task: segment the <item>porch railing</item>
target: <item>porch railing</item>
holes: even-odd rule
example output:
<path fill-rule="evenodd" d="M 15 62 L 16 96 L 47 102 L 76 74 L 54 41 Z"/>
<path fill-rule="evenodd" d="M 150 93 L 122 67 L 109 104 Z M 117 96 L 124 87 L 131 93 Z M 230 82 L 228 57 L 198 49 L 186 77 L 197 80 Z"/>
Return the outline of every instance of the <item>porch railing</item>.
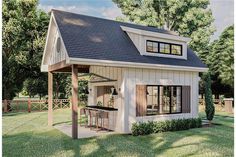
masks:
<path fill-rule="evenodd" d="M 2 109 L 4 113 L 11 112 L 37 112 L 44 111 L 48 110 L 48 100 L 33 100 L 29 99 L 27 100 L 3 100 L 2 103 Z M 70 99 L 53 99 L 53 110 L 59 109 L 63 109 L 71 107 L 70 106 Z"/>

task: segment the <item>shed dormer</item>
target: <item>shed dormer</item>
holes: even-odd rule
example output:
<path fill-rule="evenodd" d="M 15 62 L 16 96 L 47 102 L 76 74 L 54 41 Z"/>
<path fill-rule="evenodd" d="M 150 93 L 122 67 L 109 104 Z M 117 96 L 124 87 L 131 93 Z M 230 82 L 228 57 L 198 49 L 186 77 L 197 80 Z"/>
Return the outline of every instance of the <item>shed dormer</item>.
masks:
<path fill-rule="evenodd" d="M 148 31 L 124 26 L 119 26 L 123 29 L 122 30 L 126 32 L 142 56 L 152 56 L 170 58 L 183 59 L 187 60 L 187 42 L 189 42 L 190 38 L 183 37 L 176 35 L 167 34 L 155 32 Z"/>

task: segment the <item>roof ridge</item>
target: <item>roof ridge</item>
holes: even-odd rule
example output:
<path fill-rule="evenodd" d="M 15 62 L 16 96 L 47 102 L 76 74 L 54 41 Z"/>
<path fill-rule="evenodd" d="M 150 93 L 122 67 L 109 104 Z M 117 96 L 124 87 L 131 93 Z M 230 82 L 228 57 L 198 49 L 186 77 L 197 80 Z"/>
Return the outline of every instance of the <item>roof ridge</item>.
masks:
<path fill-rule="evenodd" d="M 67 13 L 76 15 L 80 15 L 81 16 L 93 18 L 101 20 L 105 20 L 113 22 L 116 22 L 122 24 L 129 24 L 137 26 L 146 27 L 153 29 L 159 30 L 161 31 L 165 31 L 171 33 L 173 35 L 177 35 L 178 37 L 178 34 L 176 32 L 168 30 L 162 28 L 158 28 L 154 26 L 148 26 L 139 24 L 126 22 L 118 21 L 110 19 L 103 18 L 89 15 L 82 14 L 73 12 L 71 12 L 63 10 L 53 8 L 52 7 L 51 12 L 55 11 Z"/>

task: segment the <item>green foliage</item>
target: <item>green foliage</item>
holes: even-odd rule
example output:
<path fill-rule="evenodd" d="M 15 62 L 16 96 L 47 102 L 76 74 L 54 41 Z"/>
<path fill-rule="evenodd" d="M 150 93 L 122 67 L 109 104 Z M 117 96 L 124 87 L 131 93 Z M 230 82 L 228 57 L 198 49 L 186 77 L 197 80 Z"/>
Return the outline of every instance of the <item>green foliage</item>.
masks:
<path fill-rule="evenodd" d="M 69 96 L 66 96 L 66 92 L 67 80 L 68 76 L 71 80 L 71 76 L 70 78 L 69 75 L 65 73 L 57 73 L 53 74 L 53 88 L 54 98 L 56 99 L 61 98 L 65 98 Z"/>
<path fill-rule="evenodd" d="M 123 14 L 132 22 L 139 24 L 151 26 L 160 27 L 177 32 L 183 36 L 189 37 L 192 39 L 189 45 L 195 51 L 196 51 L 202 60 L 205 61 L 206 57 L 208 54 L 207 48 L 210 40 L 210 37 L 216 29 L 212 25 L 214 20 L 211 11 L 208 6 L 209 4 L 209 0 L 203 0 L 199 1 L 193 0 L 186 0 L 182 1 L 170 0 L 166 1 L 160 0 L 113 0 L 122 11 Z M 119 17 L 118 19 L 121 21 L 128 21 L 123 18 Z"/>
<path fill-rule="evenodd" d="M 78 95 L 80 102 L 87 103 L 88 99 L 88 95 L 86 94 L 86 90 L 88 90 L 88 81 L 84 80 L 80 80 L 79 82 L 78 80 Z M 66 80 L 66 83 L 65 87 L 66 91 L 65 91 L 68 96 L 71 96 L 71 92 L 72 90 L 71 85 L 72 87 L 71 80 L 71 76 L 68 76 Z"/>
<path fill-rule="evenodd" d="M 25 80 L 23 86 L 23 90 L 25 94 L 30 96 L 31 97 L 36 96 L 34 95 L 39 95 L 40 99 L 44 96 L 48 94 L 47 87 L 47 76 L 44 72 L 39 78 L 29 78 Z"/>
<path fill-rule="evenodd" d="M 157 133 L 169 131 L 173 131 L 184 130 L 192 128 L 198 128 L 202 126 L 202 123 L 201 118 L 191 118 L 189 119 L 183 119 L 169 120 L 157 122 L 151 122 L 153 121 L 145 122 L 133 123 L 132 125 L 131 132 L 132 130 L 132 135 L 136 136 L 141 135 L 145 135 L 155 133 Z"/>
<path fill-rule="evenodd" d="M 206 104 L 205 108 L 206 116 L 209 121 L 213 120 L 215 112 L 215 110 L 213 102 L 211 87 L 211 82 L 210 75 L 209 73 L 205 73 L 203 77 L 203 78 L 205 82 L 205 106 Z"/>
<path fill-rule="evenodd" d="M 4 0 L 3 3 L 3 53 L 2 57 L 3 59 L 3 99 L 11 99 L 22 89 L 24 81 L 29 78 L 38 78 L 41 76 L 40 67 L 43 49 L 44 48 L 46 33 L 48 25 L 49 17 L 47 14 L 42 11 L 37 9 L 38 0 Z"/>
<path fill-rule="evenodd" d="M 228 85 L 232 88 L 233 88 L 234 80 L 234 28 L 233 26 L 229 26 L 223 31 L 218 40 L 215 40 L 215 41 L 211 43 L 210 50 L 210 55 L 208 56 L 208 60 L 207 64 L 208 64 L 210 69 L 211 75 L 215 75 L 221 82 L 223 84 Z"/>

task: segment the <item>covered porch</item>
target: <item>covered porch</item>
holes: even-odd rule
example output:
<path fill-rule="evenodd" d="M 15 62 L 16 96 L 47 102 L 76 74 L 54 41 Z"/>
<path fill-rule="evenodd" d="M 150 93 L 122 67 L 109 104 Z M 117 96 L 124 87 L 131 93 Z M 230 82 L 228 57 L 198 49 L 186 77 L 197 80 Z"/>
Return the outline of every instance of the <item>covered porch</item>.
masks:
<path fill-rule="evenodd" d="M 82 114 L 78 107 L 79 100 L 78 96 L 79 92 L 78 87 L 78 82 L 81 78 L 85 77 L 90 80 L 88 84 L 93 84 L 88 91 L 90 95 L 88 105 L 96 106 L 98 103 L 102 101 L 102 105 L 108 99 L 108 95 L 105 96 L 104 92 L 105 86 L 110 88 L 114 86 L 110 86 L 116 82 L 116 80 L 100 76 L 90 72 L 90 65 L 66 64 L 66 61 L 61 61 L 61 62 L 48 66 L 48 125 L 53 126 L 60 131 L 73 138 L 74 139 L 80 138 L 84 138 L 97 136 L 114 133 L 109 128 L 105 130 L 99 131 L 94 130 L 89 127 L 81 126 L 79 125 L 78 120 Z M 71 73 L 72 87 L 71 108 L 70 106 L 71 112 L 71 116 L 72 124 L 65 124 L 53 125 L 53 73 Z M 101 111 L 99 107 L 94 109 L 89 106 L 84 107 L 88 110 L 89 109 Z M 108 121 L 108 127 L 109 123 L 114 124 L 116 119 L 112 118 L 113 121 Z M 114 112 L 108 114 L 114 117 Z M 108 112 L 102 108 L 102 111 Z M 96 89 L 93 88 L 96 87 Z M 115 126 L 112 127 L 115 128 Z"/>

